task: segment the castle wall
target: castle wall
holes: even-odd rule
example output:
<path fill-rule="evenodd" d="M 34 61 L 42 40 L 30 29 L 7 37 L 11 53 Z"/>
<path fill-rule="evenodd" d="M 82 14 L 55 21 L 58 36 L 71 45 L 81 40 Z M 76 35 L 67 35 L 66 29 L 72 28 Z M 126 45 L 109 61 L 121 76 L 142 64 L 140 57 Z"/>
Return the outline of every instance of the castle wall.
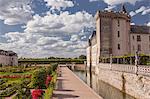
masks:
<path fill-rule="evenodd" d="M 132 34 L 134 33 L 130 34 L 131 48 L 131 53 L 134 54 L 135 54 L 135 51 L 138 50 L 138 45 L 142 46 L 141 47 L 141 51 L 138 52 L 140 53 L 150 55 L 150 34 Z M 141 36 L 141 41 L 137 41 L 137 37 L 138 35 Z"/>
<path fill-rule="evenodd" d="M 87 57 L 87 66 L 90 67 L 90 56 L 91 58 L 90 54 L 91 46 L 87 47 L 86 51 L 87 55 L 86 53 Z"/>
<path fill-rule="evenodd" d="M 16 56 L 10 56 L 4 55 L 0 55 L 0 64 L 4 65 L 5 67 L 5 65 L 8 66 L 18 66 L 18 57 Z"/>
<path fill-rule="evenodd" d="M 125 72 L 110 70 L 104 67 L 110 67 L 110 64 L 99 64 L 98 67 L 99 67 L 99 71 L 97 75 L 99 80 L 101 80 L 115 87 L 116 88 L 117 88 L 121 91 L 126 93 L 132 96 L 137 98 L 138 99 L 150 99 L 150 77 L 148 76 L 141 75 L 137 75 L 133 73 L 129 73 Z M 125 66 L 126 65 L 122 66 L 124 68 Z M 117 64 L 112 65 L 114 66 Z M 120 69 L 121 71 L 121 68 Z"/>
<path fill-rule="evenodd" d="M 112 46 L 113 44 L 112 48 L 112 52 L 113 56 L 122 56 L 126 54 L 129 54 L 129 28 L 130 30 L 128 22 L 124 19 L 116 18 L 114 20 L 113 18 L 112 25 Z M 120 49 L 118 49 L 118 44 L 120 45 Z M 118 20 L 119 22 L 119 27 L 118 24 Z"/>
<path fill-rule="evenodd" d="M 93 45 L 95 46 L 91 46 L 92 49 L 91 50 L 92 53 L 91 54 L 92 66 L 96 66 L 97 64 L 97 44 Z"/>

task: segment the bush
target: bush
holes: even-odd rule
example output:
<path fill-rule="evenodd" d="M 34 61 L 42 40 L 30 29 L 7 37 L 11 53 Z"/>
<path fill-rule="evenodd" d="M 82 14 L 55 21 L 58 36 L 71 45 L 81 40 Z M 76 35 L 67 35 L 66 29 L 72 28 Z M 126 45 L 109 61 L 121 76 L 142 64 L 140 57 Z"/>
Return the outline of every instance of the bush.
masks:
<path fill-rule="evenodd" d="M 44 99 L 51 99 L 53 91 L 53 87 L 51 87 L 49 86 L 45 91 L 44 95 Z"/>
<path fill-rule="evenodd" d="M 31 81 L 33 89 L 34 88 L 38 88 L 42 89 L 46 88 L 45 83 L 47 74 L 46 73 L 46 69 L 44 68 L 42 69 L 35 70 L 34 72 L 33 72 Z"/>
<path fill-rule="evenodd" d="M 53 71 L 52 69 L 53 68 L 49 66 L 48 68 L 47 66 L 47 75 L 51 75 Z"/>
<path fill-rule="evenodd" d="M 54 64 L 51 64 L 52 69 L 54 72 L 57 68 L 58 64 L 57 63 L 53 63 Z"/>

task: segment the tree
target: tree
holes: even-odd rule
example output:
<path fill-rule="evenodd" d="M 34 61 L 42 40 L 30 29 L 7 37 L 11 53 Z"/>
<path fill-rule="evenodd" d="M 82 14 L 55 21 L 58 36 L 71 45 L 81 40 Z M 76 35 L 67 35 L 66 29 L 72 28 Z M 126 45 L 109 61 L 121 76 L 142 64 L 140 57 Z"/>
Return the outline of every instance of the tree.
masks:
<path fill-rule="evenodd" d="M 80 54 L 79 59 L 86 59 L 86 56 L 85 55 L 81 55 Z"/>

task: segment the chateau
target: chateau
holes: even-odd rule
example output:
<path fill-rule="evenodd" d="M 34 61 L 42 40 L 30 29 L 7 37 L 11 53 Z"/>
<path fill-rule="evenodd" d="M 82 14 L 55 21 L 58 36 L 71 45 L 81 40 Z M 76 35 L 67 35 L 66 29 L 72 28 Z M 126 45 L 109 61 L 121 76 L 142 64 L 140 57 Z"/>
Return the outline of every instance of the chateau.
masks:
<path fill-rule="evenodd" d="M 12 51 L 8 51 L 0 50 L 0 64 L 4 66 L 18 66 L 18 57 L 16 53 Z"/>
<path fill-rule="evenodd" d="M 150 27 L 146 26 L 144 26 L 130 25 L 131 18 L 128 14 L 126 10 L 124 5 L 123 4 L 121 11 L 117 12 L 111 11 L 97 11 L 96 16 L 95 14 L 96 24 L 96 29 L 89 38 L 87 50 L 87 65 L 90 65 L 90 61 L 92 64 L 92 66 L 97 66 L 95 65 L 99 63 L 99 59 L 102 57 L 110 57 L 110 55 L 115 56 L 134 55 L 136 51 L 137 51 L 142 54 L 150 55 Z"/>

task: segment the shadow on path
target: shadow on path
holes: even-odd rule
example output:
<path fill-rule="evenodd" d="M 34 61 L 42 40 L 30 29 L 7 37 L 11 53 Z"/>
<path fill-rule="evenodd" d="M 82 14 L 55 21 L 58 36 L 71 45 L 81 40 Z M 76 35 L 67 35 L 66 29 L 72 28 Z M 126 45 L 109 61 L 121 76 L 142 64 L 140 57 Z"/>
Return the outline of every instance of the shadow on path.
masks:
<path fill-rule="evenodd" d="M 80 96 L 68 94 L 53 94 L 53 97 L 57 97 L 57 99 L 61 99 L 70 98 L 78 98 Z"/>

